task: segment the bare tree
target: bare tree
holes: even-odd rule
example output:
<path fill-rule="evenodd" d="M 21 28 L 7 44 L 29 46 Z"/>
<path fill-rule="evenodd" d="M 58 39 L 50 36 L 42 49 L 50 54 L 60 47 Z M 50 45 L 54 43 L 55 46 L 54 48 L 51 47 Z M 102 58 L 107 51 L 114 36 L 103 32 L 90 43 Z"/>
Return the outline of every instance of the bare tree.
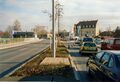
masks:
<path fill-rule="evenodd" d="M 63 10 L 62 6 L 64 6 L 60 4 L 59 0 L 56 1 L 55 10 L 56 10 L 55 17 L 55 21 L 58 20 L 57 23 L 58 21 L 58 35 L 59 37 L 60 27 L 60 19 L 63 15 Z"/>
<path fill-rule="evenodd" d="M 19 21 L 17 20 L 16 19 L 13 25 L 13 30 L 16 31 L 21 31 L 21 25 Z"/>
<path fill-rule="evenodd" d="M 45 26 L 35 25 L 35 26 L 32 30 L 37 34 L 39 38 L 47 36 L 47 31 L 45 30 Z"/>
<path fill-rule="evenodd" d="M 12 26 L 9 25 L 6 29 L 5 31 L 5 35 L 9 36 L 7 37 L 12 37 L 12 34 L 13 30 Z"/>

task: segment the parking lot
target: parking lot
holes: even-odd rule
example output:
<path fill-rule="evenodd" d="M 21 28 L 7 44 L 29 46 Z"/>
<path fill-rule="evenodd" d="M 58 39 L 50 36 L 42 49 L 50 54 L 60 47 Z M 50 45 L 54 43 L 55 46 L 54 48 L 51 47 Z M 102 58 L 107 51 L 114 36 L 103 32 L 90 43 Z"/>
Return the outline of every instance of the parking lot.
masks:
<path fill-rule="evenodd" d="M 90 56 L 93 54 L 82 54 L 82 56 L 79 52 L 80 45 L 76 44 L 74 44 L 69 50 L 70 54 L 77 69 L 78 80 L 85 82 L 91 82 L 95 81 L 95 82 L 98 80 L 96 79 L 95 79 L 88 75 L 88 70 L 86 66 L 86 63 L 89 57 Z M 99 50 L 100 52 L 100 49 Z"/>

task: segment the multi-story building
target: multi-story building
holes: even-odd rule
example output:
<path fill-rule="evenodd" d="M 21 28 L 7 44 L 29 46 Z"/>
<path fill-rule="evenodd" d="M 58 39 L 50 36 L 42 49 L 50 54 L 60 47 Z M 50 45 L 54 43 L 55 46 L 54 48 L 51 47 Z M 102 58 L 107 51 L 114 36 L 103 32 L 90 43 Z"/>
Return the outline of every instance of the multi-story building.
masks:
<path fill-rule="evenodd" d="M 74 29 L 75 35 L 78 36 L 82 37 L 87 35 L 90 36 L 94 37 L 95 36 L 99 35 L 99 27 L 98 20 L 92 20 L 90 21 L 81 21 L 77 24 L 75 24 Z"/>

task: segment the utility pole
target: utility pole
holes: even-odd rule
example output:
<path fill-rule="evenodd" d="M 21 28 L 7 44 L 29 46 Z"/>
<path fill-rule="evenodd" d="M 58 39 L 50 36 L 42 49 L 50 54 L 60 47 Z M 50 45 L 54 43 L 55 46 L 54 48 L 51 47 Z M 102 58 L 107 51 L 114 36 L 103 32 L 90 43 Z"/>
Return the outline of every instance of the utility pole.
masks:
<path fill-rule="evenodd" d="M 54 22 L 55 22 L 54 19 L 54 0 L 52 0 L 52 41 L 53 51 L 52 52 L 55 59 L 56 57 L 56 52 L 55 39 L 55 30 L 54 25 L 55 27 Z"/>
<path fill-rule="evenodd" d="M 52 14 L 48 12 L 45 10 L 41 11 L 44 13 L 47 13 L 48 14 L 51 19 L 52 17 L 52 53 L 54 57 L 55 59 L 56 57 L 56 48 L 55 41 L 56 43 L 55 38 L 55 11 L 54 13 L 55 9 L 55 7 L 54 9 L 55 5 L 54 0 L 52 0 Z"/>

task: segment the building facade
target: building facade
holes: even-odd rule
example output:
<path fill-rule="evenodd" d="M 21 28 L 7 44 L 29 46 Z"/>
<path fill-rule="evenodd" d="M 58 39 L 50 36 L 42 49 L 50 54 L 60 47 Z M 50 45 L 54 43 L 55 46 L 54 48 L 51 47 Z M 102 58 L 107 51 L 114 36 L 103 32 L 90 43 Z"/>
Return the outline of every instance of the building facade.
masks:
<path fill-rule="evenodd" d="M 98 36 L 99 34 L 99 27 L 98 20 L 92 20 L 90 21 L 81 21 L 77 24 L 74 26 L 74 31 L 76 36 L 83 37 L 87 35 L 88 36 L 95 37 L 93 36 Z"/>

